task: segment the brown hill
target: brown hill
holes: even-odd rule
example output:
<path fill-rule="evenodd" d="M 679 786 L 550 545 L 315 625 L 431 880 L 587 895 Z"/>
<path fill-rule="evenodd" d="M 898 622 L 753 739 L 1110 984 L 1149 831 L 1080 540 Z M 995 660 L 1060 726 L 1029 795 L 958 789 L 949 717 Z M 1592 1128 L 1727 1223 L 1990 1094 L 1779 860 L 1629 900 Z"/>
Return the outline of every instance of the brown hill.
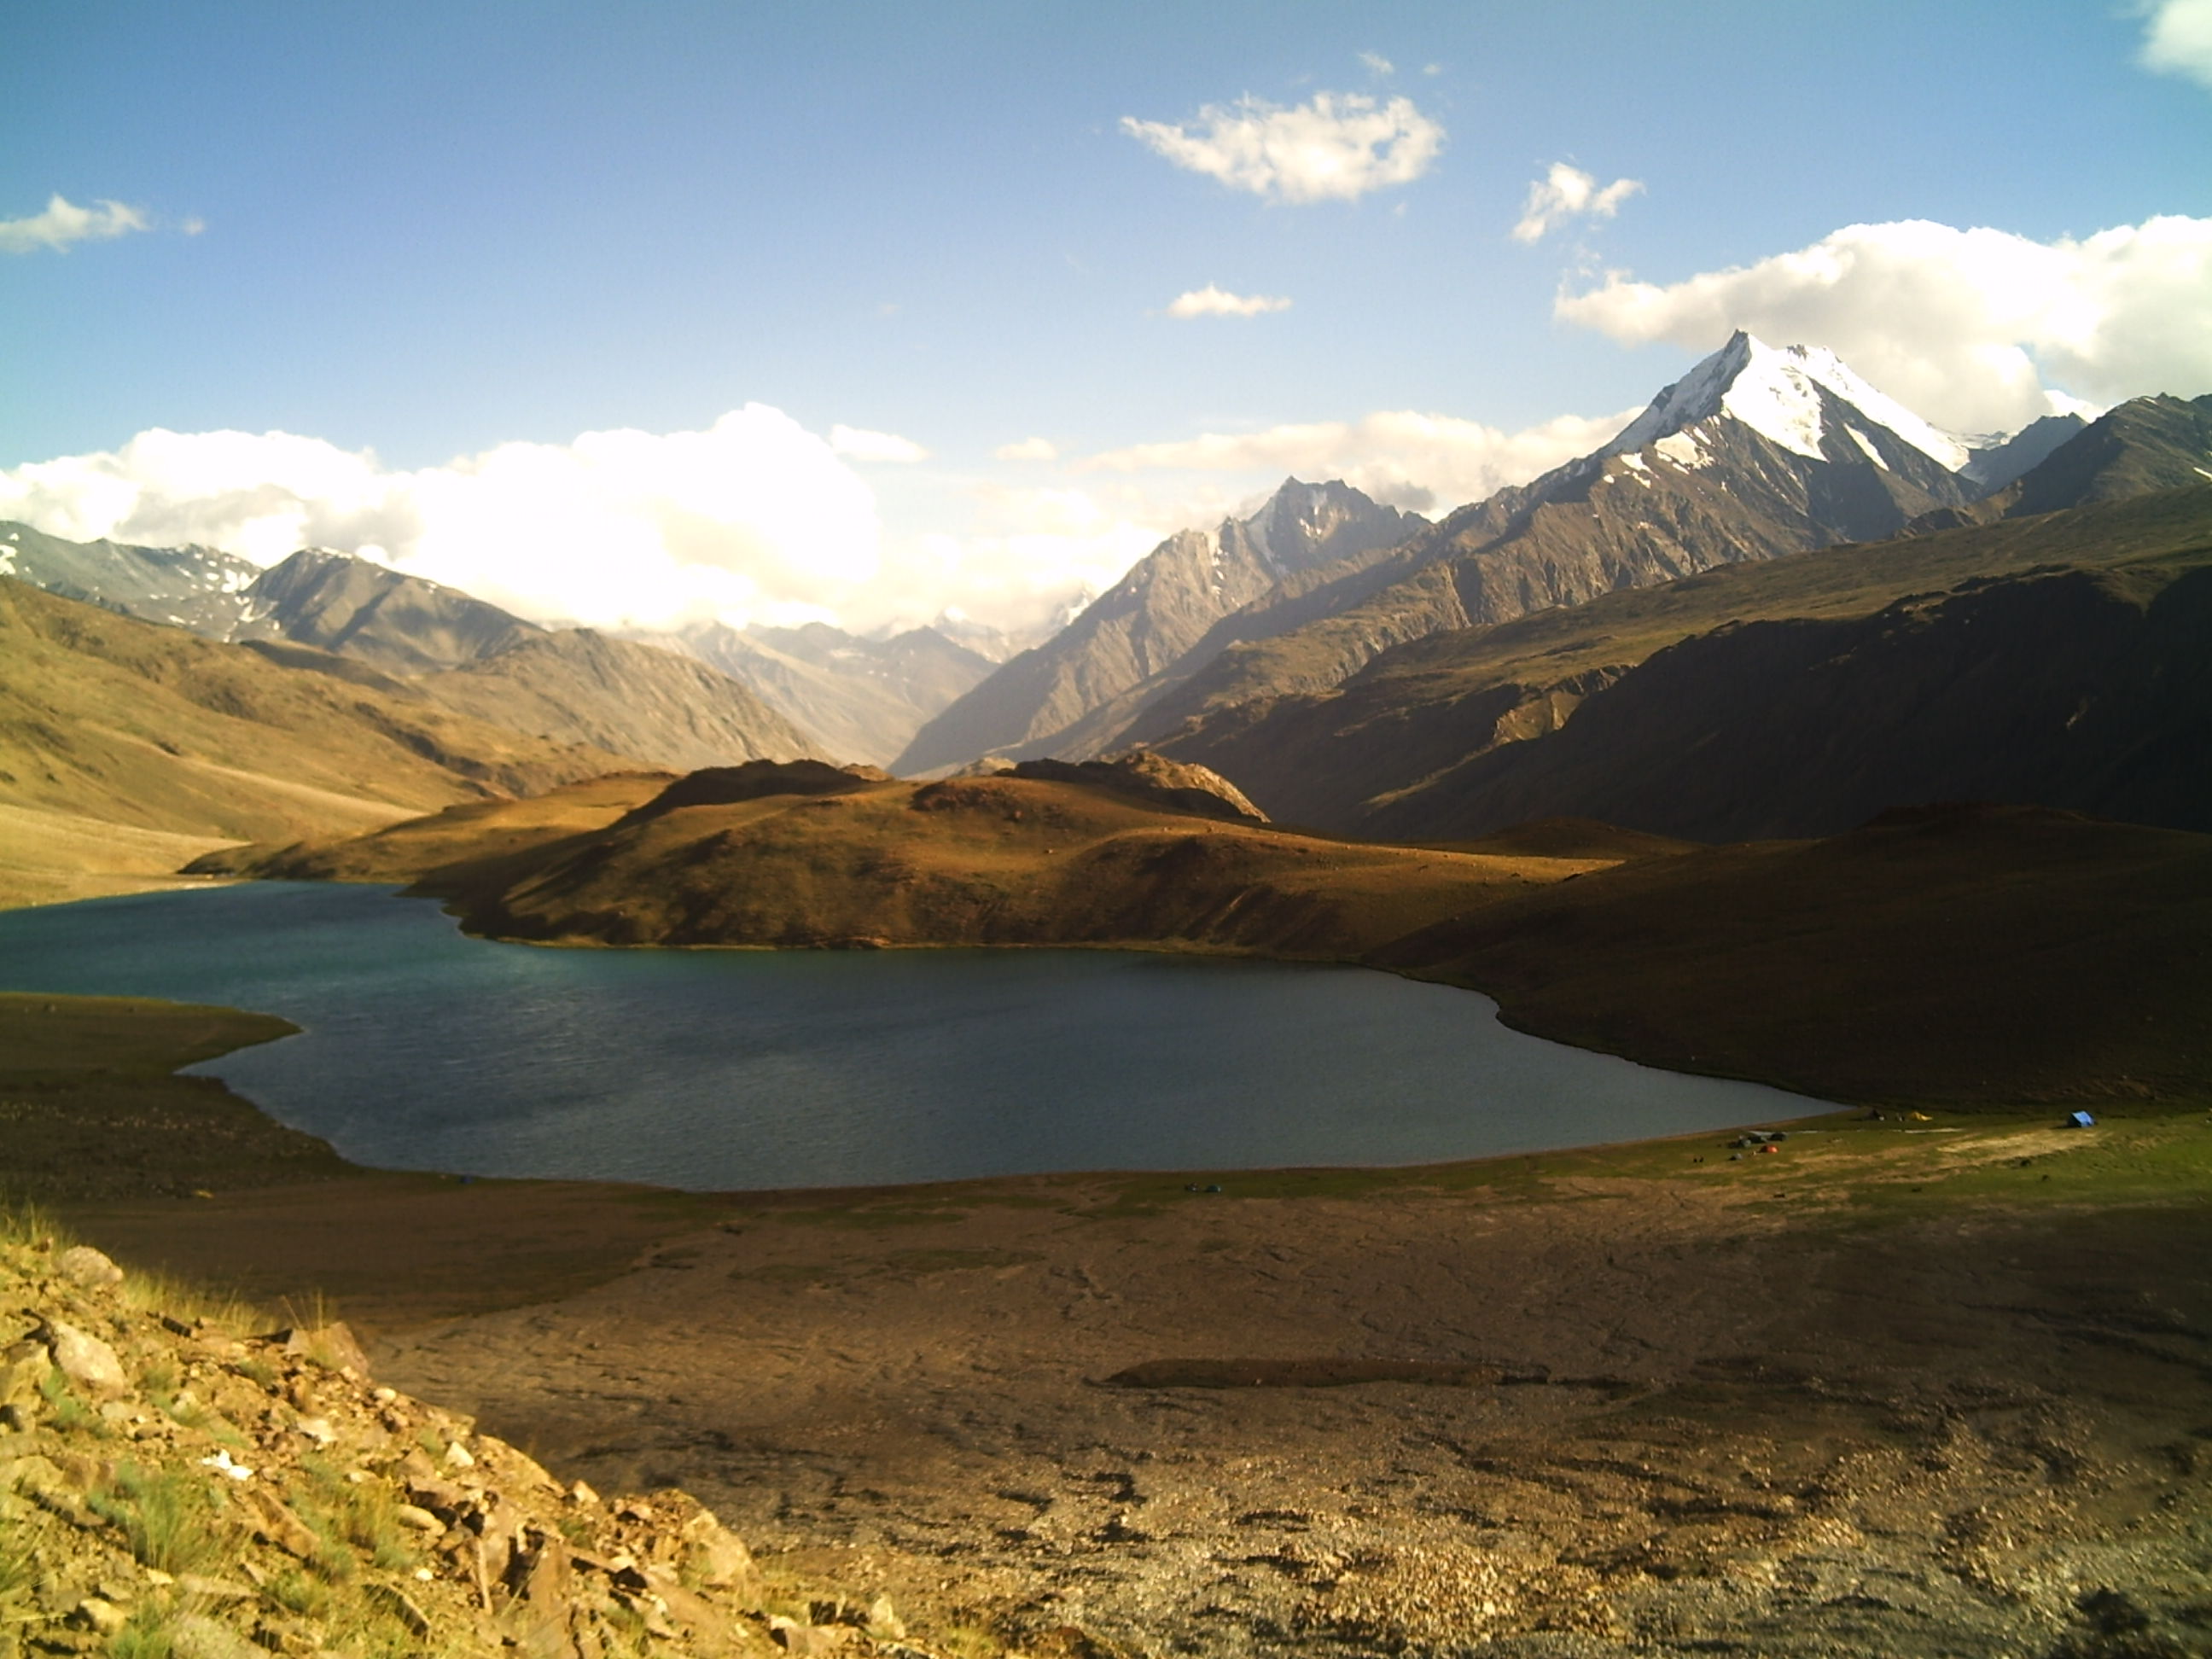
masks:
<path fill-rule="evenodd" d="M 465 717 L 422 699 L 283 666 L 244 647 L 226 646 L 0 579 L 0 808 L 8 811 L 0 902 L 25 902 L 116 890 L 157 877 L 214 842 L 287 840 L 361 830 L 461 801 L 529 793 L 635 763 L 617 754 L 546 741 Z"/>
<path fill-rule="evenodd" d="M 921 784 L 851 776 L 826 787 L 811 763 L 792 769 L 748 767 L 678 781 L 660 800 L 620 811 L 643 781 L 611 781 L 554 798 L 404 826 L 342 846 L 279 855 L 254 866 L 253 873 L 414 880 L 417 890 L 445 897 L 471 931 L 526 940 L 696 945 L 1159 944 L 1345 959 L 1521 885 L 1603 867 L 1608 860 L 1474 854 L 1332 842 L 1186 811 L 1109 787 L 1003 775 Z M 596 814 L 602 828 L 566 834 Z"/>

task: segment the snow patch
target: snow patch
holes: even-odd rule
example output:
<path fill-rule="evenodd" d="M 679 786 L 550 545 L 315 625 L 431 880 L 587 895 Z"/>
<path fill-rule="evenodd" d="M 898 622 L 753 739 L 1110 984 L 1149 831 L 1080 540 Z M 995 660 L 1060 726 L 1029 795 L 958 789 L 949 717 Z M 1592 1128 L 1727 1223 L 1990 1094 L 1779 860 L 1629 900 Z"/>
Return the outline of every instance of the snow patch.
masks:
<path fill-rule="evenodd" d="M 1668 434 L 1650 446 L 1662 457 L 1685 469 L 1696 469 L 1711 465 L 1711 459 L 1704 450 L 1694 435 L 1685 431 Z"/>
<path fill-rule="evenodd" d="M 1726 413 L 1788 451 L 1819 459 L 1823 433 L 1822 392 L 1827 392 L 1954 472 L 1971 459 L 1969 449 L 1862 380 L 1830 349 L 1798 346 L 1776 349 L 1742 331 L 1668 388 L 1601 453 L 1639 451 L 1710 415 Z"/>
<path fill-rule="evenodd" d="M 13 575 L 16 571 L 16 552 L 13 548 L 6 550 L 0 550 L 0 574 Z"/>
<path fill-rule="evenodd" d="M 1886 471 L 1890 470 L 1887 462 L 1882 458 L 1875 446 L 1868 436 L 1855 427 L 1846 426 L 1846 432 L 1865 455 L 1879 467 Z"/>

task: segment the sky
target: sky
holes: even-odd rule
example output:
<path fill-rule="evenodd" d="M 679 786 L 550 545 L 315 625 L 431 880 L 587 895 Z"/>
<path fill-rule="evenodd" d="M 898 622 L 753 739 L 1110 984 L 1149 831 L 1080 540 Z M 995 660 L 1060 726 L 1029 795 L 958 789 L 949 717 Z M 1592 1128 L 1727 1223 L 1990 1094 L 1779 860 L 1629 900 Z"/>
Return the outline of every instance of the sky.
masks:
<path fill-rule="evenodd" d="M 1741 325 L 1773 343 L 1821 344 L 1939 426 L 1978 434 L 2148 392 L 2212 392 L 2212 0 L 1717 0 L 1713 3 L 968 3 L 293 4 L 6 1 L 9 66 L 0 167 L 0 514 L 65 536 L 219 545 L 266 563 L 309 543 L 362 552 L 542 618 L 653 626 L 702 617 L 884 629 L 952 612 L 1018 628 L 1105 586 L 1167 533 L 1248 506 L 1286 475 L 1339 477 L 1432 516 L 1596 447 L 1661 387 Z"/>

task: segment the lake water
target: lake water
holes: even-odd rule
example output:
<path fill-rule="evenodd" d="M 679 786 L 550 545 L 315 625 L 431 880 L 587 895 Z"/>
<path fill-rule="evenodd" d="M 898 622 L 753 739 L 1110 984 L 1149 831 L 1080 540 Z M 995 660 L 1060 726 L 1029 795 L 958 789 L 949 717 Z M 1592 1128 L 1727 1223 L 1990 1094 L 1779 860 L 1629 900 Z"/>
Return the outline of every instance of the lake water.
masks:
<path fill-rule="evenodd" d="M 1500 1025 L 1487 999 L 1359 969 L 1094 951 L 744 951 L 556 950 L 468 939 L 434 904 L 359 885 L 253 884 L 0 913 L 0 989 L 155 996 L 273 1012 L 305 1032 L 201 1066 L 285 1122 L 320 1135 L 362 1164 L 484 1174 L 629 1180 L 702 1190 L 896 1183 L 1072 1170 L 1200 1170 L 1434 1162 L 1723 1127 L 1826 1110 L 1823 1103 L 1753 1085 L 1680 1076 L 1532 1038 Z"/>

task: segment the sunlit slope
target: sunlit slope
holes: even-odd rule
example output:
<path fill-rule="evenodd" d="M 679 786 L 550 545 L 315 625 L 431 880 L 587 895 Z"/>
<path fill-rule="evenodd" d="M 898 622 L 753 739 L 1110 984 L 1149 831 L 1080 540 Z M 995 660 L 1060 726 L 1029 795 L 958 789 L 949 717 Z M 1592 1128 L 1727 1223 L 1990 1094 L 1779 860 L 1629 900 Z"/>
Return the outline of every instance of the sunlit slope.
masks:
<path fill-rule="evenodd" d="M 207 841 L 282 841 L 363 829 L 463 801 L 528 792 L 632 764 L 618 755 L 537 739 L 342 678 L 281 665 L 244 647 L 225 646 L 0 579 L 0 804 L 47 816 L 8 844 L 19 863 L 41 863 L 36 842 L 59 841 L 53 817 Z M 23 902 L 41 893 L 19 883 L 0 892 L 0 902 Z"/>
<path fill-rule="evenodd" d="M 525 799 L 471 801 L 362 833 L 311 838 L 278 847 L 265 845 L 232 846 L 199 858 L 188 868 L 198 875 L 248 875 L 263 878 L 410 884 L 480 880 L 510 860 L 533 858 L 556 842 L 599 830 L 658 795 L 676 780 L 668 773 L 628 770 L 587 779 Z"/>
<path fill-rule="evenodd" d="M 416 872 L 424 890 L 446 896 L 472 931 L 524 939 L 634 945 L 921 945 L 1164 944 L 1344 958 L 1516 889 L 1605 866 L 1610 860 L 1471 854 L 1339 842 L 1190 814 L 1100 787 L 1006 776 L 924 783 L 872 781 L 820 769 L 744 768 L 720 775 L 755 775 L 747 798 L 642 806 L 597 832 L 553 839 L 537 850 L 474 861 L 422 835 L 419 844 L 435 859 Z M 324 854 L 329 868 L 398 874 L 355 850 Z M 521 807 L 505 807 L 477 821 L 487 838 Z M 372 839 L 389 850 L 411 832 L 400 830 Z M 279 862 L 269 873 L 312 873 Z M 684 800 L 688 779 L 669 792 Z"/>
<path fill-rule="evenodd" d="M 1917 808 L 1828 840 L 1740 844 L 1632 863 L 1468 913 L 1376 953 L 1379 963 L 1466 982 L 1498 999 L 1510 1022 L 1549 1037 L 1680 1069 L 1751 1076 L 1830 1098 L 1990 1103 L 2212 1100 L 2212 836 L 2106 823 L 2039 808 Z"/>

